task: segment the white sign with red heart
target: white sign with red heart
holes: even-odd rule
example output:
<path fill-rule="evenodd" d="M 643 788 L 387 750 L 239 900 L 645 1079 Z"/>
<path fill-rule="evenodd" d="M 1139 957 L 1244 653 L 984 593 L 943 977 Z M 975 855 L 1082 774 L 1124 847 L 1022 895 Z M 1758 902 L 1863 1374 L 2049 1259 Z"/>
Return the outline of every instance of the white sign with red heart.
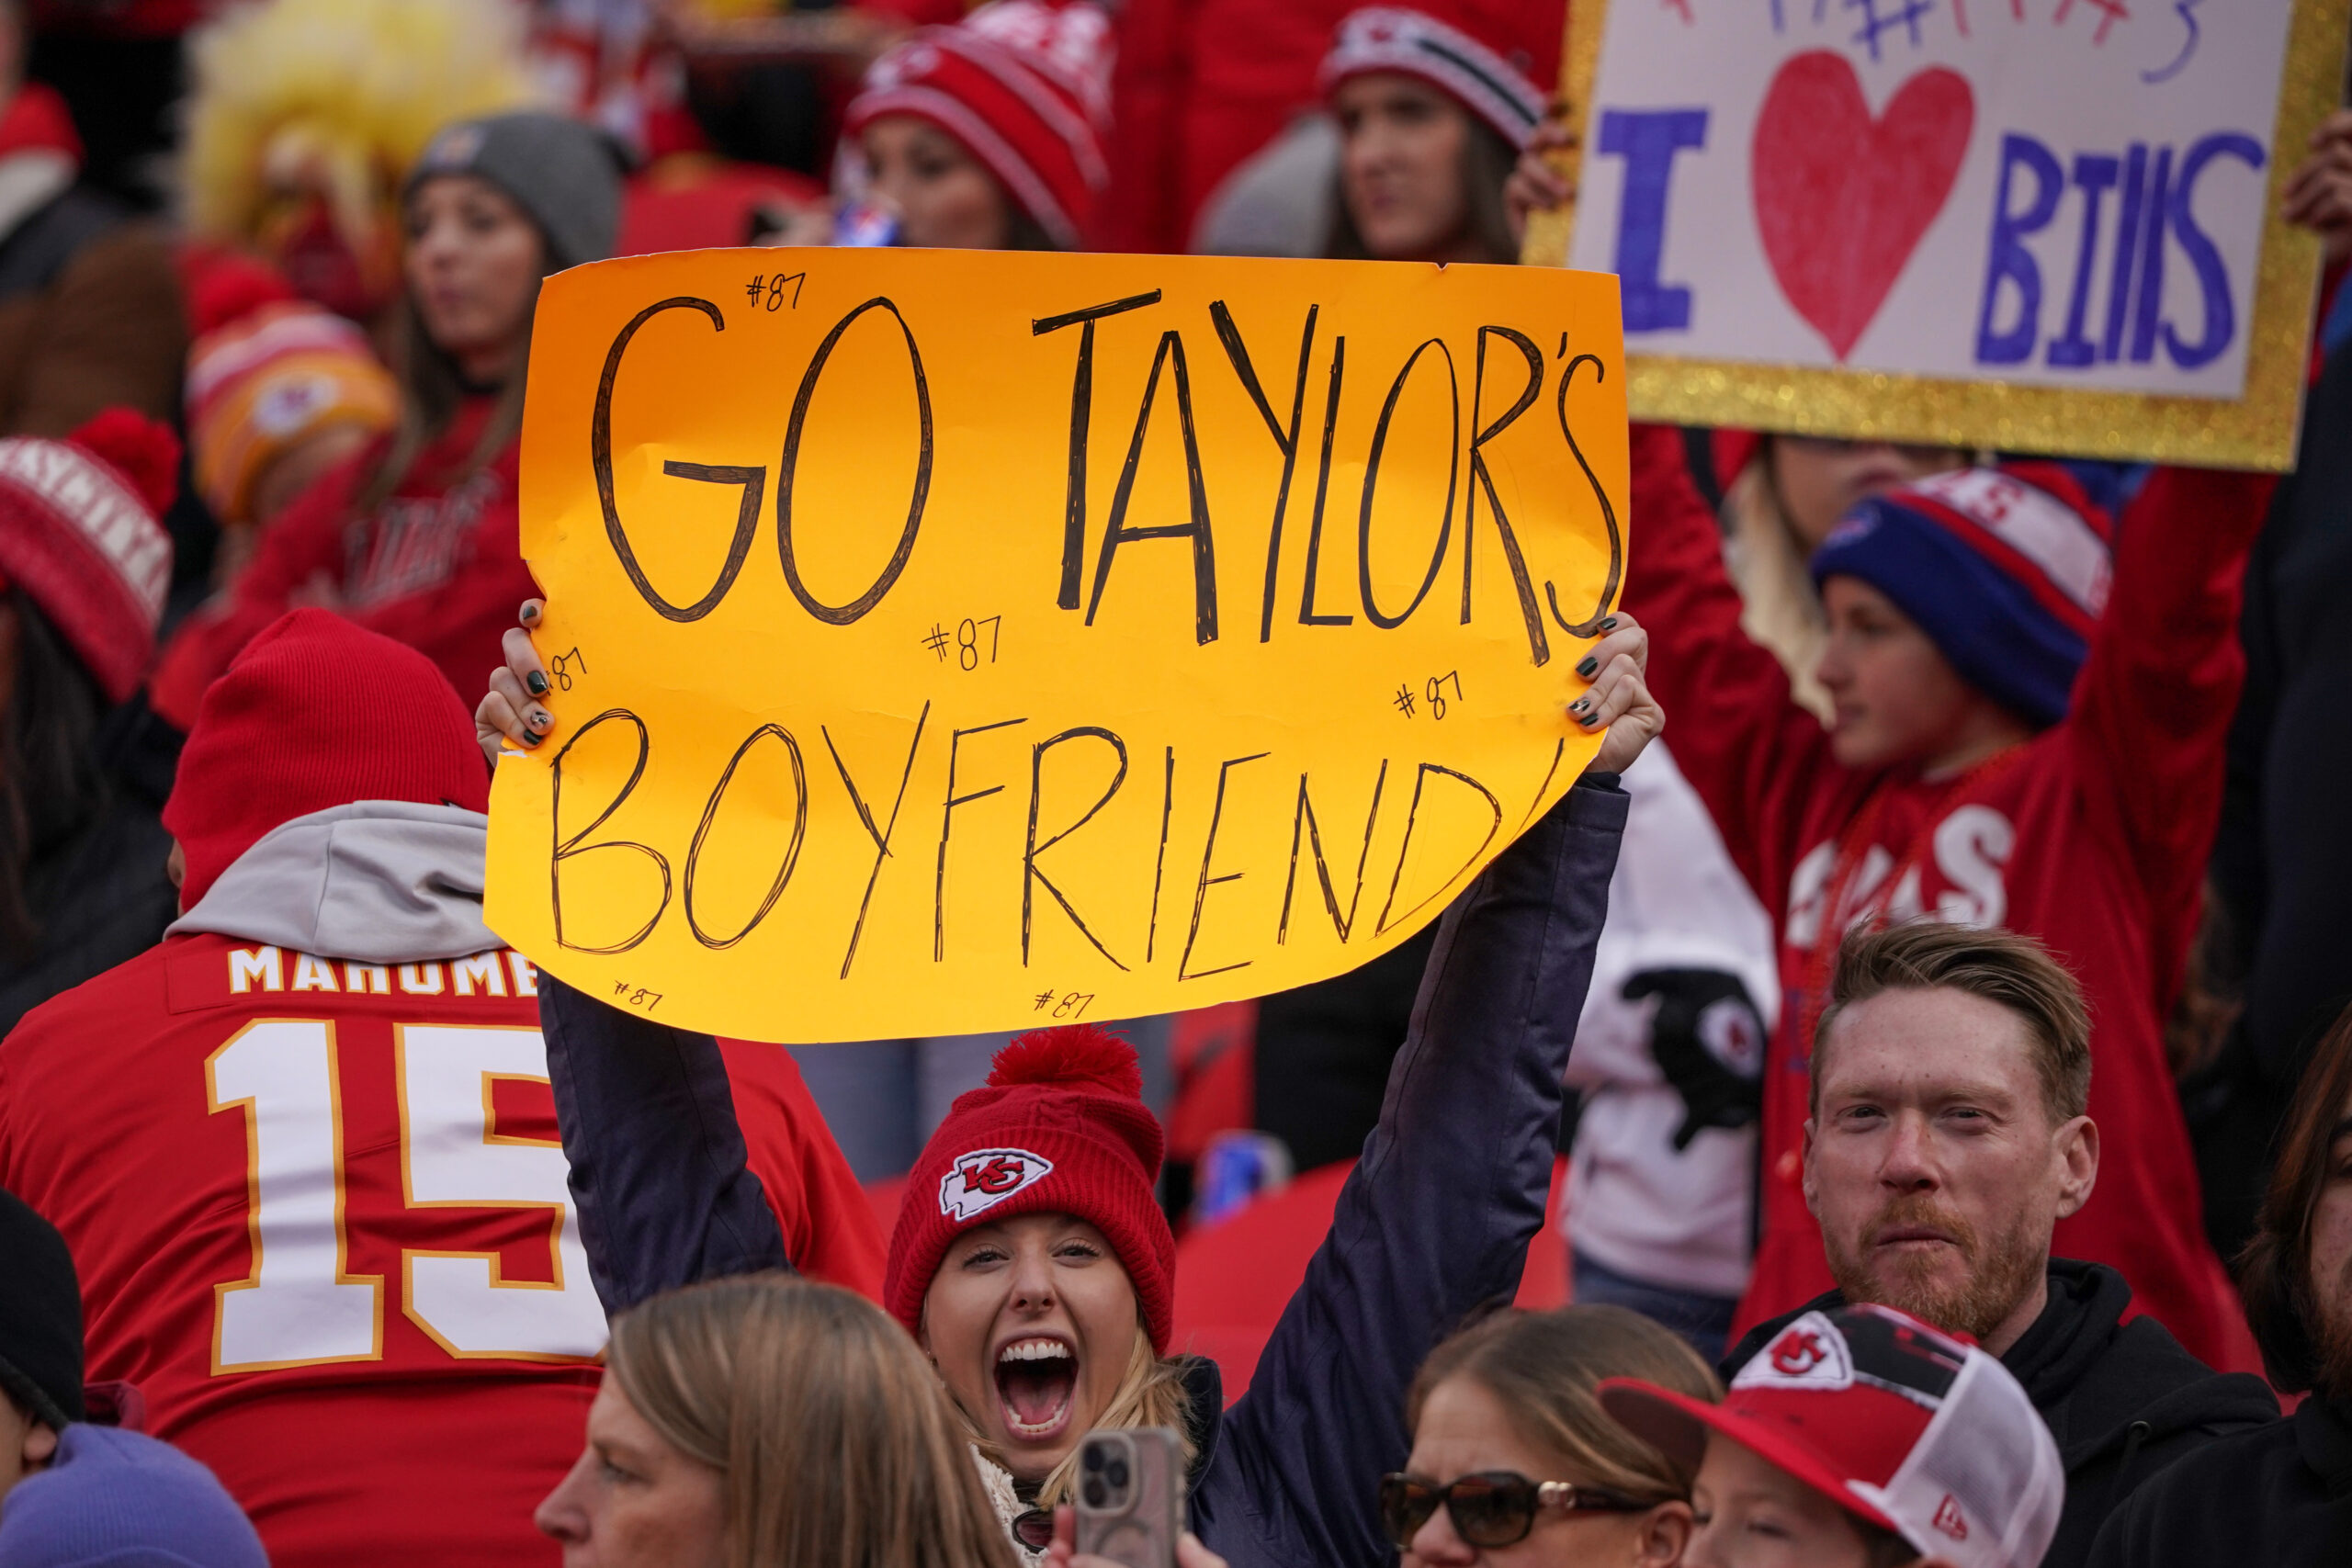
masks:
<path fill-rule="evenodd" d="M 2272 147 L 2293 0 L 1612 0 L 1586 118 L 1571 265 L 1621 276 L 1628 350 L 1645 355 L 2222 399 L 2241 396 L 2272 165 L 2302 151 Z"/>

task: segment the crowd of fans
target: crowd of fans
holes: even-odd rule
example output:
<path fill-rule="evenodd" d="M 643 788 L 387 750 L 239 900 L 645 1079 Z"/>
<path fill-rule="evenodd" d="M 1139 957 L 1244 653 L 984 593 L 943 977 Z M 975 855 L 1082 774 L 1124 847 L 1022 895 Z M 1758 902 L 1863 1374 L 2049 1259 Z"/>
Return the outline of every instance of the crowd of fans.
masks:
<path fill-rule="evenodd" d="M 2352 842 L 2333 788 L 2346 743 L 2352 321 L 2333 301 L 2352 241 L 2352 114 L 2328 121 L 2285 190 L 2330 254 L 2298 469 L 2273 478 L 1732 432 L 1637 427 L 1624 592 L 1560 691 L 1566 721 L 1602 738 L 1592 765 L 1427 932 L 1359 972 L 1249 1005 L 1102 1029 L 783 1048 L 678 1031 L 568 988 L 489 931 L 481 906 L 491 770 L 557 722 L 518 535 L 517 457 L 535 303 L 545 276 L 616 254 L 763 242 L 1511 263 L 1531 212 L 1560 204 L 1557 0 L 1277 1 L 867 0 L 794 8 L 743 0 L 0 0 L 0 1566 L 566 1562 L 579 1568 L 1089 1568 L 1071 1522 L 1089 1432 L 1166 1428 L 1185 1470 L 1180 1568 L 1417 1564 L 2013 1568 L 2352 1562 Z M 1237 1210 L 1293 1216 L 1250 1360 L 1204 1356 L 1187 1252 Z M 1556 1224 L 1566 1253 L 1537 1280 L 1530 1243 Z"/>

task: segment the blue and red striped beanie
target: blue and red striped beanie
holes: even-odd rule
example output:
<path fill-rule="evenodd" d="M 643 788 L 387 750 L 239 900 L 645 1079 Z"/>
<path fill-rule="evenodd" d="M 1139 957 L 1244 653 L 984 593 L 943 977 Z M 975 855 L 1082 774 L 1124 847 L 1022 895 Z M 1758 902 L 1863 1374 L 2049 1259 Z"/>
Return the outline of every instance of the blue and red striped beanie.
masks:
<path fill-rule="evenodd" d="M 1887 595 L 1921 627 L 1964 680 L 2040 728 L 2064 717 L 2092 630 L 2105 607 L 2112 577 L 2112 530 L 2108 517 L 2064 468 L 2052 463 L 2030 462 L 1949 471 L 1866 500 L 1853 507 L 1813 555 L 1810 568 L 1816 586 L 1836 574 L 1860 578 Z"/>

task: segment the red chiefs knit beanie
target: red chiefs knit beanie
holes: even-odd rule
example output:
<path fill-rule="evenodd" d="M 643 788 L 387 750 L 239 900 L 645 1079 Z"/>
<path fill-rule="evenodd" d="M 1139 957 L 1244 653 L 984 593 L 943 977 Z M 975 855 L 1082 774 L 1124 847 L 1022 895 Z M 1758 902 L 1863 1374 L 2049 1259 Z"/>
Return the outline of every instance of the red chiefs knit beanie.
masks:
<path fill-rule="evenodd" d="M 1557 74 L 1565 6 L 1532 6 L 1523 0 L 1421 0 L 1416 6 L 1371 6 L 1351 12 L 1341 20 L 1317 73 L 1317 88 L 1327 98 L 1340 84 L 1356 76 L 1378 73 L 1404 74 L 1423 80 L 1447 93 L 1516 149 L 1524 148 L 1545 113 L 1545 85 Z"/>
<path fill-rule="evenodd" d="M 1076 249 L 1108 176 L 1103 147 L 1108 127 L 1108 85 L 1112 46 L 1107 15 L 1087 0 L 993 0 L 954 26 L 924 28 L 876 61 L 844 114 L 843 136 L 850 140 L 876 118 L 904 114 L 942 128 L 990 172 L 1013 201 L 1065 249 Z"/>
<path fill-rule="evenodd" d="M 488 809 L 488 773 L 466 708 L 436 665 L 424 655 L 326 611 L 304 608 L 286 615 L 253 639 L 208 691 L 179 761 L 175 784 L 162 819 L 185 853 L 182 908 L 193 909 L 220 874 L 265 835 L 287 822 L 330 807 L 373 800 L 451 805 L 480 813 Z"/>
<path fill-rule="evenodd" d="M 71 645 L 111 703 L 130 695 L 152 659 L 173 562 L 173 543 L 157 518 L 175 496 L 180 446 L 168 428 L 127 408 L 103 411 L 62 441 L 24 436 L 0 440 L 0 587 L 20 587 Z"/>
<path fill-rule="evenodd" d="M 1140 1099 L 1142 1084 L 1135 1053 L 1125 1040 L 1083 1024 L 1025 1033 L 998 1054 L 986 1086 L 959 1097 L 913 1167 L 893 1236 L 885 1278 L 885 1304 L 911 1333 L 919 1332 L 928 1289 L 954 1236 L 973 1225 L 1035 1213 L 1068 1213 L 1088 1221 L 1101 1230 L 1129 1275 L 1156 1351 L 1165 1355 L 1171 1332 L 1174 1237 L 1153 1192 L 1164 1149 L 1162 1129 Z"/>

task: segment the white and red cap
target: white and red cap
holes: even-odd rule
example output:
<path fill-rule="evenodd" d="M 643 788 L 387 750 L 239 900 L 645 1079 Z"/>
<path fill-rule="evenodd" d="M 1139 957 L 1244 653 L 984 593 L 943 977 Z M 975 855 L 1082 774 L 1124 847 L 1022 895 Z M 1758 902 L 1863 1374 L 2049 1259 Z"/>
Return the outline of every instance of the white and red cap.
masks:
<path fill-rule="evenodd" d="M 1510 36 L 1509 17 L 1478 17 L 1467 4 L 1451 7 L 1456 14 L 1442 17 L 1431 10 L 1381 6 L 1356 9 L 1342 19 L 1318 71 L 1317 88 L 1326 98 L 1348 79 L 1374 73 L 1400 73 L 1422 79 L 1446 92 L 1517 149 L 1524 147 L 1544 115 L 1545 93 L 1529 73 L 1524 39 Z"/>
<path fill-rule="evenodd" d="M 992 174 L 1012 200 L 1064 248 L 1076 248 L 1109 176 L 1103 144 L 1108 130 L 1110 67 L 1114 49 L 1109 18 L 1091 0 L 992 0 L 953 26 L 925 27 L 876 62 L 844 114 L 843 135 L 852 138 L 876 118 L 902 114 L 931 122 L 953 137 Z"/>
<path fill-rule="evenodd" d="M 35 437 L 0 438 L 0 586 L 21 588 L 74 649 L 110 702 L 121 702 L 134 691 L 152 656 L 172 570 L 173 545 L 159 518 L 175 495 L 181 446 L 168 428 L 124 407 L 103 411 L 62 441 Z"/>
<path fill-rule="evenodd" d="M 1858 1305 L 1804 1314 L 1781 1330 L 1736 1377 L 1722 1404 L 1713 1404 L 1632 1379 L 1607 1379 L 1599 1389 L 1603 1406 L 1620 1424 L 1696 1472 L 1710 1431 L 1736 1442 L 1862 1518 L 1900 1536 L 1921 1552 L 1968 1568 L 2036 1568 L 2054 1536 L 2064 1497 L 2064 1469 L 2053 1439 L 2022 1388 L 1996 1357 L 1883 1305 Z"/>

